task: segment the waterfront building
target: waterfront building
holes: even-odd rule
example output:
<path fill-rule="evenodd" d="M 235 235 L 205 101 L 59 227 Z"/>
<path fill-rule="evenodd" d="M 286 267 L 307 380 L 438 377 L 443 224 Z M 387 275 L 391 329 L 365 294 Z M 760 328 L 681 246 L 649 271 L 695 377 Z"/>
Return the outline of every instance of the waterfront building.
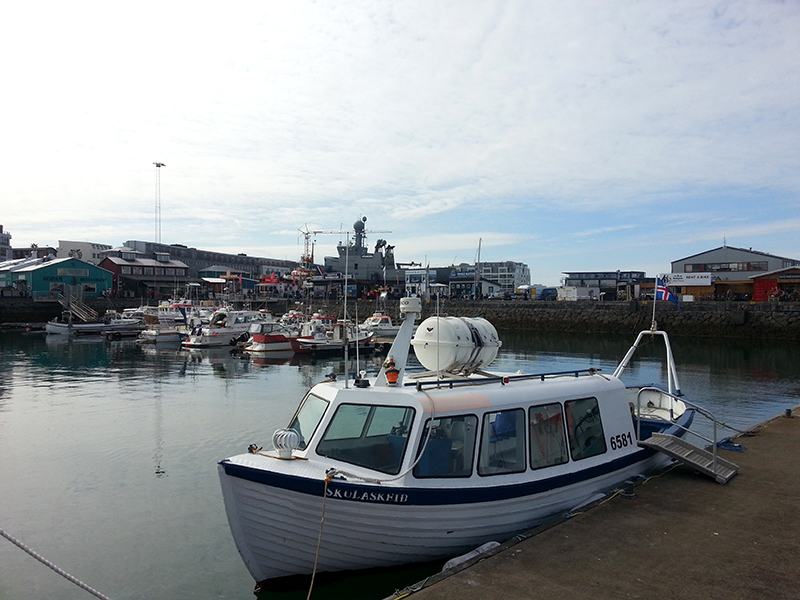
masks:
<path fill-rule="evenodd" d="M 112 249 L 112 245 L 93 242 L 88 242 L 59 240 L 56 256 L 63 258 L 72 257 L 87 261 L 93 264 L 97 265 L 106 257 L 106 253 Z"/>
<path fill-rule="evenodd" d="M 3 229 L 3 225 L 0 225 L 0 262 L 8 261 L 13 259 L 12 249 L 10 239 L 11 241 L 12 235 Z"/>
<path fill-rule="evenodd" d="M 800 267 L 793 266 L 750 277 L 753 283 L 753 301 L 758 302 L 763 302 L 800 301 Z"/>
<path fill-rule="evenodd" d="M 188 286 L 190 282 L 188 266 L 184 262 L 173 260 L 167 252 L 156 252 L 151 258 L 127 246 L 106 251 L 106 257 L 98 265 L 114 274 L 113 293 L 118 296 L 168 298 L 178 295 L 189 295 Z"/>
<path fill-rule="evenodd" d="M 754 299 L 754 280 L 766 274 L 788 268 L 800 266 L 800 260 L 774 255 L 759 251 L 722 245 L 723 246 L 671 262 L 671 273 L 676 274 L 709 274 L 709 284 L 701 286 L 684 286 L 677 289 L 684 294 L 690 294 L 698 299 L 706 297 L 745 300 Z"/>
<path fill-rule="evenodd" d="M 56 258 L 52 255 L 42 258 L 33 257 L 0 263 L 0 287 L 9 288 L 16 294 L 31 297 L 36 301 L 58 301 L 60 296 L 65 295 L 69 292 L 81 299 L 96 297 L 110 293 L 113 283 L 112 273 L 91 263 L 75 258 Z"/>
<path fill-rule="evenodd" d="M 287 275 L 297 268 L 297 262 L 277 259 L 249 256 L 243 253 L 233 254 L 203 250 L 179 244 L 161 244 L 144 241 L 129 240 L 125 242 L 125 246 L 146 256 L 153 256 L 156 252 L 168 253 L 171 258 L 187 265 L 190 278 L 198 278 L 201 271 L 213 266 L 217 267 L 222 266 L 227 270 L 246 273 L 251 278 L 260 280 L 264 276 L 274 273 L 280 276 Z"/>
<path fill-rule="evenodd" d="M 606 301 L 616 299 L 622 300 L 638 298 L 642 292 L 643 286 L 652 288 L 654 281 L 646 279 L 646 273 L 641 271 L 630 271 L 616 270 L 618 271 L 570 272 L 565 272 L 563 287 L 580 287 L 599 288 L 600 299 Z"/>
<path fill-rule="evenodd" d="M 12 260 L 23 259 L 31 257 L 40 258 L 45 258 L 49 256 L 57 257 L 57 249 L 49 246 L 40 247 L 34 244 L 32 246 L 24 248 L 12 248 Z"/>
<path fill-rule="evenodd" d="M 494 291 L 513 291 L 518 289 L 523 286 L 529 286 L 531 282 L 529 266 L 523 263 L 510 261 L 501 261 L 499 262 L 480 262 L 481 277 L 491 282 L 495 283 L 500 287 Z"/>
<path fill-rule="evenodd" d="M 470 277 L 451 277 L 448 286 L 448 296 L 455 299 L 461 299 L 474 298 L 477 290 L 478 297 L 487 298 L 503 290 L 496 281 L 481 277 L 476 280 L 474 276 Z"/>

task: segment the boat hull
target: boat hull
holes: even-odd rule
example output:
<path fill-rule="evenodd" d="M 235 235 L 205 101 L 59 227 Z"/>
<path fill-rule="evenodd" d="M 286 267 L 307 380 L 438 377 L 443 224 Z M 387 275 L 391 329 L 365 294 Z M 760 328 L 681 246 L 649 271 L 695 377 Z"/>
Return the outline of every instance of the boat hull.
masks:
<path fill-rule="evenodd" d="M 468 551 L 489 541 L 502 542 L 555 516 L 574 509 L 634 476 L 667 465 L 669 458 L 648 450 L 637 450 L 626 457 L 581 471 L 502 487 L 407 488 L 331 481 L 326 490 L 323 480 L 281 475 L 223 461 L 218 466 L 228 518 L 236 544 L 250 572 L 256 581 L 311 573 L 314 567 L 324 500 L 325 519 L 317 566 L 318 572 L 363 569 L 448 558 Z"/>
<path fill-rule="evenodd" d="M 137 330 L 141 330 L 141 326 L 134 319 L 128 322 L 96 323 L 74 323 L 72 324 L 52 321 L 45 324 L 45 331 L 50 334 L 63 335 L 101 335 L 110 332 L 125 332 Z"/>
<path fill-rule="evenodd" d="M 250 352 L 269 352 L 292 351 L 292 340 L 297 338 L 288 337 L 284 335 L 264 335 L 258 334 L 253 336 L 252 340 L 244 349 Z"/>
<path fill-rule="evenodd" d="M 138 340 L 142 343 L 153 343 L 157 344 L 164 343 L 178 343 L 187 336 L 176 329 L 165 329 L 161 330 L 157 329 L 144 329 L 139 335 Z"/>
<path fill-rule="evenodd" d="M 247 333 L 246 330 L 232 330 L 220 329 L 209 333 L 205 333 L 198 335 L 190 335 L 181 343 L 185 347 L 193 348 L 216 347 L 233 345 L 236 339 Z"/>

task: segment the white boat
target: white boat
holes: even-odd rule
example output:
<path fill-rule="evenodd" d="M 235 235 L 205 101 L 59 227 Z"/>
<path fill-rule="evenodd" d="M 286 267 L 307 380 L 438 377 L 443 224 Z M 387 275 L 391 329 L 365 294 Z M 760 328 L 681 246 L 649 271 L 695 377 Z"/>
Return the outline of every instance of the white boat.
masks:
<path fill-rule="evenodd" d="M 396 337 L 401 325 L 393 322 L 391 317 L 380 312 L 376 312 L 359 324 L 359 329 L 363 331 L 371 332 L 377 337 Z"/>
<path fill-rule="evenodd" d="M 278 322 L 266 322 L 264 323 L 253 323 L 249 329 L 250 338 L 248 342 L 244 344 L 242 349 L 248 352 L 256 353 L 269 352 L 292 351 L 292 340 L 297 339 L 300 334 L 298 330 L 289 327 Z"/>
<path fill-rule="evenodd" d="M 52 320 L 45 324 L 45 331 L 50 334 L 65 335 L 103 335 L 109 333 L 115 333 L 132 332 L 142 329 L 142 322 L 138 319 L 125 317 L 122 314 L 115 313 L 107 313 L 102 320 L 90 322 L 73 322 Z"/>
<path fill-rule="evenodd" d="M 213 313 L 208 324 L 196 326 L 182 343 L 183 347 L 192 348 L 233 345 L 241 338 L 246 338 L 251 325 L 255 323 L 263 323 L 272 321 L 272 316 L 258 311 L 247 310 L 239 311 L 227 309 L 221 309 Z"/>
<path fill-rule="evenodd" d="M 301 336 L 291 341 L 292 349 L 297 353 L 326 353 L 342 351 L 346 344 L 349 349 L 359 348 L 365 350 L 375 349 L 373 333 L 360 330 L 356 325 L 348 321 L 338 320 L 331 329 L 318 330 L 310 336 Z"/>
<path fill-rule="evenodd" d="M 493 373 L 486 371 L 501 345 L 494 327 L 484 319 L 426 318 L 412 338 L 414 321 L 422 307 L 418 298 L 402 298 L 401 309 L 407 317 L 378 376 L 351 381 L 332 378 L 310 388 L 288 426 L 273 435 L 273 451 L 251 446 L 249 452 L 220 461 L 218 468 L 227 515 L 235 543 L 256 582 L 317 572 L 362 569 L 453 557 L 492 541 L 500 542 L 593 500 L 631 478 L 669 464 L 669 456 L 637 444 L 657 432 L 674 434 L 680 442 L 696 412 L 681 399 L 667 338 L 669 388 L 627 388 L 620 378 L 633 351 L 628 354 L 612 376 L 593 369 L 553 374 Z M 411 343 L 425 373 L 406 372 L 406 361 Z"/>
<path fill-rule="evenodd" d="M 165 324 L 155 324 L 147 326 L 140 332 L 137 339 L 141 343 L 153 343 L 157 344 L 168 343 L 174 344 L 179 343 L 184 339 L 188 337 L 188 329 L 184 326 L 176 325 L 176 326 Z"/>

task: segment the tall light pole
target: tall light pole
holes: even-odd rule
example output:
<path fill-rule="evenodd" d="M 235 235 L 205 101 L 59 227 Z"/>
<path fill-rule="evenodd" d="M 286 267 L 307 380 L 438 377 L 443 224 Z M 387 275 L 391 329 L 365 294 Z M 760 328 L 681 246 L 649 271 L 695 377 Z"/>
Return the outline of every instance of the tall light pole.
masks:
<path fill-rule="evenodd" d="M 161 244 L 161 200 L 160 177 L 160 168 L 166 166 L 165 163 L 157 162 L 152 163 L 156 166 L 155 201 L 155 239 L 156 243 Z"/>

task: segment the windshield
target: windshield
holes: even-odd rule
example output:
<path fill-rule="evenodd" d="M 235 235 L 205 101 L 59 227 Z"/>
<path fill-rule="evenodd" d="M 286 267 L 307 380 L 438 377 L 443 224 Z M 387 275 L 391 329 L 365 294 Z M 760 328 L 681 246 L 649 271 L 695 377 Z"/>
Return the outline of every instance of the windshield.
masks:
<path fill-rule="evenodd" d="M 399 472 L 408 441 L 414 410 L 407 407 L 343 404 L 337 410 L 316 450 L 320 455 L 376 470 L 388 474 L 395 474 Z"/>
<path fill-rule="evenodd" d="M 328 401 L 312 394 L 309 394 L 296 414 L 289 427 L 297 432 L 300 440 L 298 447 L 301 450 L 306 448 L 308 440 L 312 437 L 324 414 L 328 406 Z"/>

